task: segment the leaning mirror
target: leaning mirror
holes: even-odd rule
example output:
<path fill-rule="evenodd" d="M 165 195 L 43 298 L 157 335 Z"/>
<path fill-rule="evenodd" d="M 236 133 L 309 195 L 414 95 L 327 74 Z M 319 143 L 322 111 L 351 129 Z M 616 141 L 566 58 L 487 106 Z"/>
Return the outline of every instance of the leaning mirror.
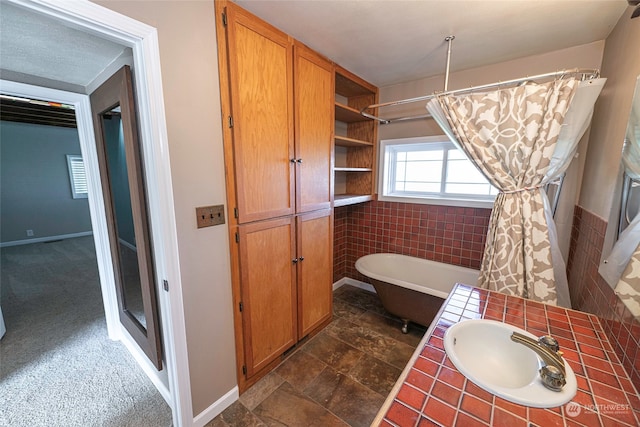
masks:
<path fill-rule="evenodd" d="M 146 201 L 142 155 L 137 130 L 135 106 L 131 69 L 127 65 L 114 74 L 90 95 L 95 130 L 96 142 L 111 254 L 120 323 L 158 369 L 162 369 L 162 353 L 156 292 L 156 275 L 152 254 L 152 245 L 148 222 L 148 210 Z"/>
<path fill-rule="evenodd" d="M 121 304 L 124 311 L 138 322 L 142 328 L 146 330 L 147 324 L 143 304 L 143 294 L 140 273 L 140 265 L 136 240 L 130 190 L 131 184 L 127 167 L 127 156 L 124 143 L 120 105 L 101 114 L 107 169 L 108 167 L 107 182 L 110 188 L 113 208 L 114 230 L 116 241 L 114 255 L 117 255 L 120 275 L 115 279 L 120 281 L 121 295 Z"/>
<path fill-rule="evenodd" d="M 637 81 L 623 147 L 621 166 L 620 192 L 619 215 L 617 230 L 617 239 L 610 254 L 600 265 L 599 272 L 616 293 L 631 313 L 640 318 L 640 75 Z"/>

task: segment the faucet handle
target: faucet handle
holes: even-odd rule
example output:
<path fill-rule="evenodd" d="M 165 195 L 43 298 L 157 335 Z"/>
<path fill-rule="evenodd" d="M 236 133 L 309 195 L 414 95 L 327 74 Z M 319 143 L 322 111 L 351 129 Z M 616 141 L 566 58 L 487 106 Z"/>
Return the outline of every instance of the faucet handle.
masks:
<path fill-rule="evenodd" d="M 552 365 L 544 365 L 539 371 L 539 372 L 543 385 L 549 389 L 555 391 L 561 391 L 566 382 L 564 373 L 556 367 Z"/>
<path fill-rule="evenodd" d="M 558 353 L 560 347 L 558 342 L 556 339 L 549 335 L 546 335 L 539 337 L 538 342 L 545 347 L 557 353 Z"/>

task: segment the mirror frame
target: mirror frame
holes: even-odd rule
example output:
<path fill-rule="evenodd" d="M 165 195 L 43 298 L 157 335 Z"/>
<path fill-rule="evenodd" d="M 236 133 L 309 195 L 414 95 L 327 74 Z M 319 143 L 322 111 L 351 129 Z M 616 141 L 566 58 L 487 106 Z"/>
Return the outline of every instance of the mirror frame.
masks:
<path fill-rule="evenodd" d="M 152 254 L 148 220 L 148 215 L 140 146 L 139 142 L 131 70 L 128 66 L 123 66 L 90 95 L 101 180 L 117 296 L 120 323 L 136 342 L 159 371 L 162 369 L 162 350 L 157 302 L 155 272 Z M 107 149 L 104 139 L 104 127 L 102 119 L 103 114 L 111 111 L 116 105 L 120 105 L 131 204 L 133 219 L 141 288 L 146 327 L 126 308 L 125 287 L 121 263 L 114 202 L 108 174 Z"/>

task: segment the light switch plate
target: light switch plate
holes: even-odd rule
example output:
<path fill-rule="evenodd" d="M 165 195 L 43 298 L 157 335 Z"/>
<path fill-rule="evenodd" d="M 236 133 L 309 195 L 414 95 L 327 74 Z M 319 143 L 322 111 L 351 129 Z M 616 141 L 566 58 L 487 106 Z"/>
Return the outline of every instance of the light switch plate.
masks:
<path fill-rule="evenodd" d="M 224 209 L 224 205 L 213 205 L 215 206 L 196 207 L 197 228 L 202 228 L 226 223 L 225 222 Z"/>

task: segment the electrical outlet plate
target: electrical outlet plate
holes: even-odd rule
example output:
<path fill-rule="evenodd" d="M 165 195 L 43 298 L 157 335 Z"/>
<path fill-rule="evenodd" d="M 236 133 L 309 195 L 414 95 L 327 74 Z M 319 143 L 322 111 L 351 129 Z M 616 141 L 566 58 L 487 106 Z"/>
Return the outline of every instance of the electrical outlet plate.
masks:
<path fill-rule="evenodd" d="M 202 228 L 226 223 L 225 222 L 224 205 L 213 205 L 215 206 L 196 207 L 197 228 Z"/>

